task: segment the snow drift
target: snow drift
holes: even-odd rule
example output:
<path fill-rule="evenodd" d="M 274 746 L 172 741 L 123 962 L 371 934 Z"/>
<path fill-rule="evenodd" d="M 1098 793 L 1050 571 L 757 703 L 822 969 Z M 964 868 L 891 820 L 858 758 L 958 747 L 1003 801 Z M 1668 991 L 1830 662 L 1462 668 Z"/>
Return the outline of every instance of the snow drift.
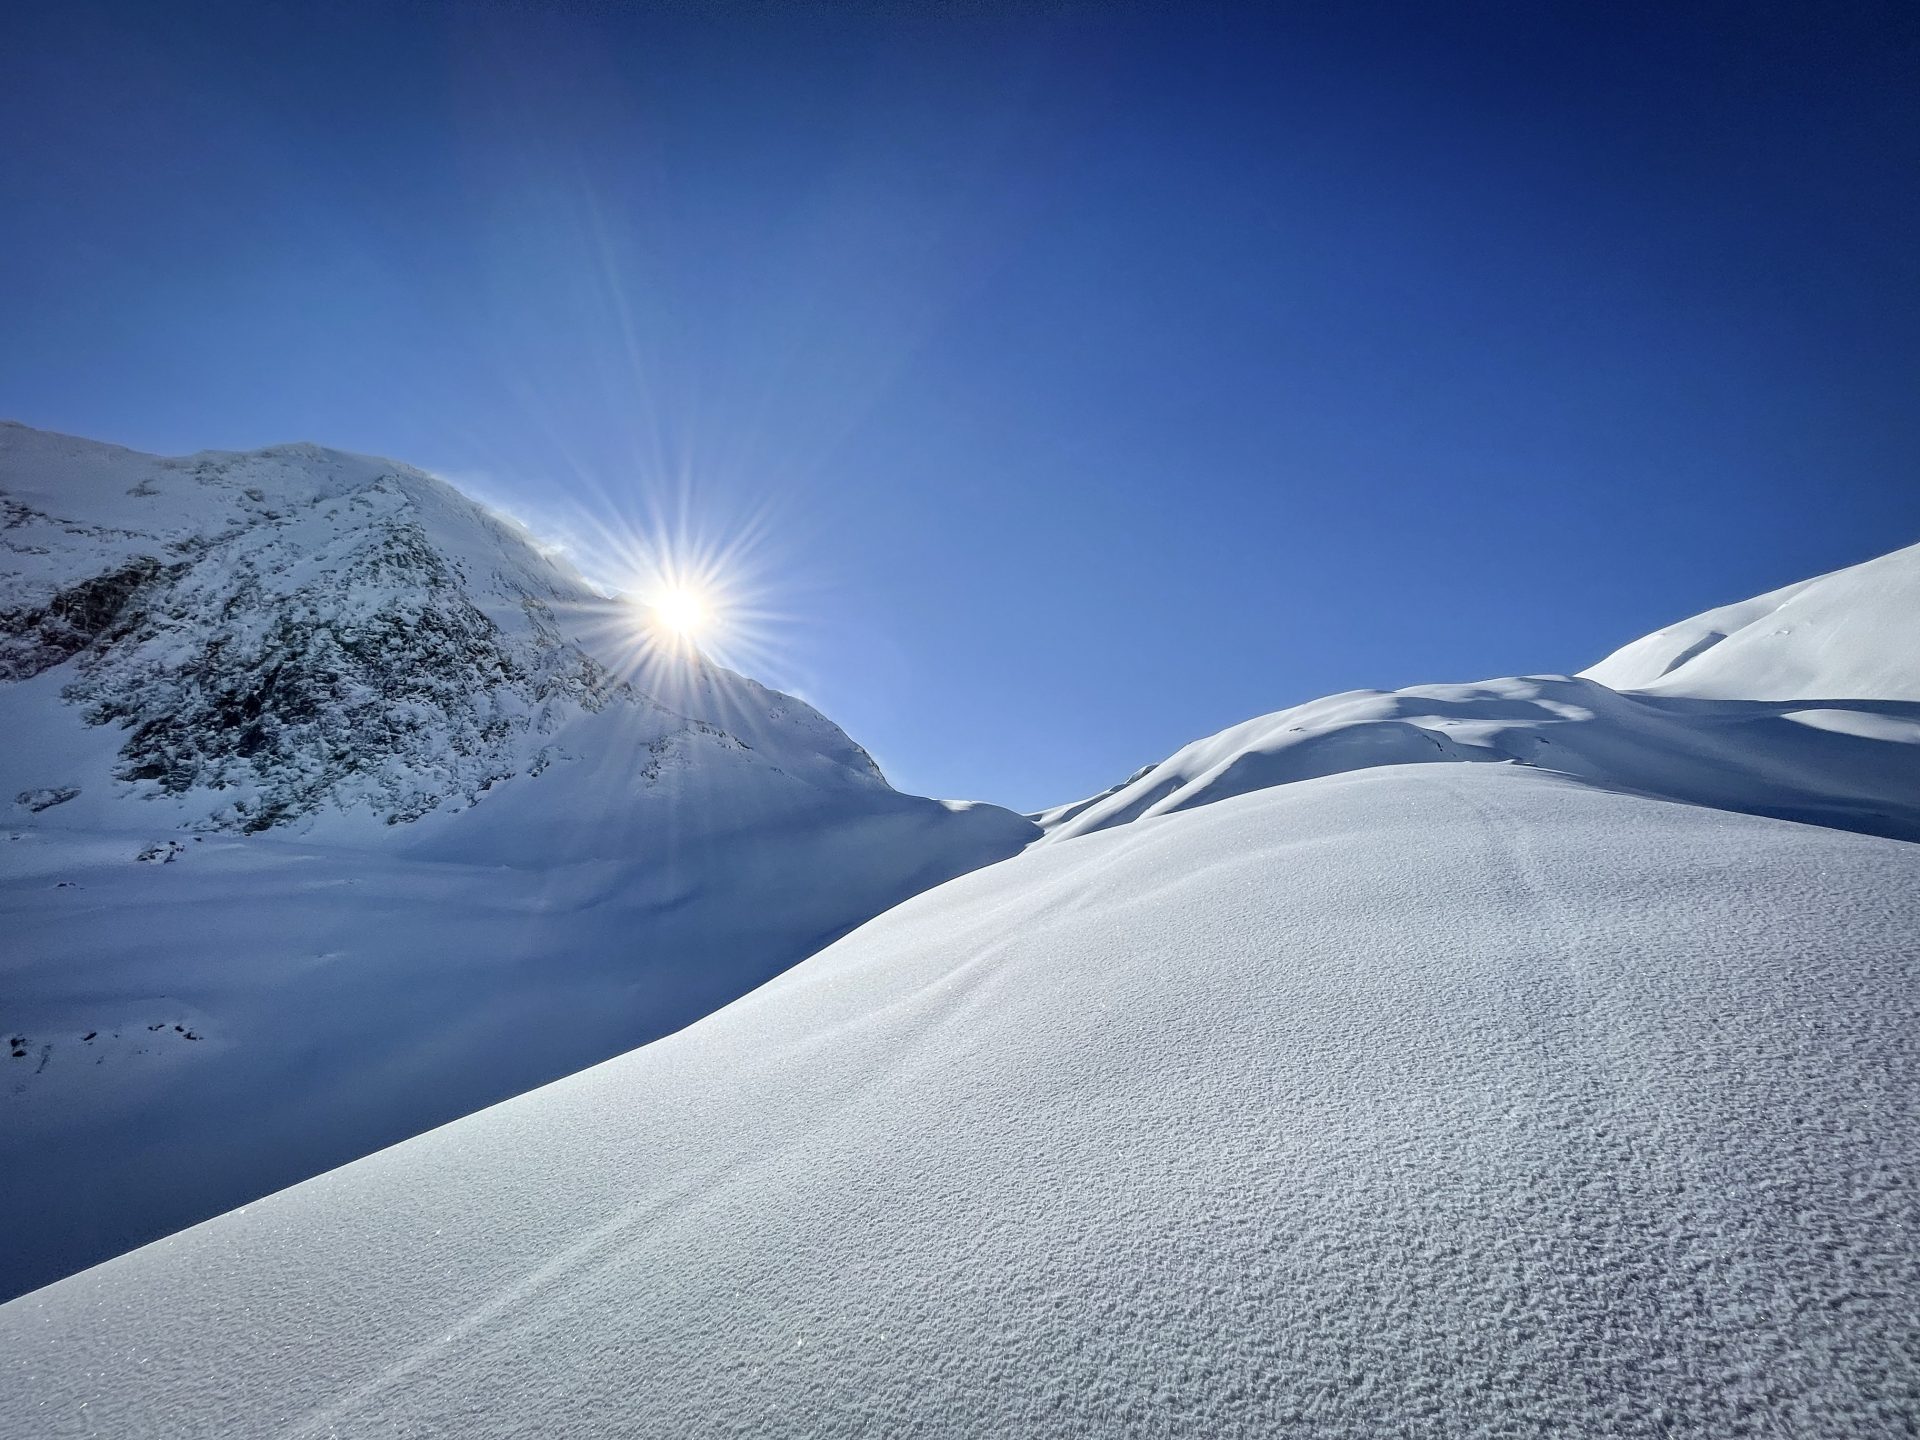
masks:
<path fill-rule="evenodd" d="M 8 1051 L 0 1057 L 0 1295 L 27 1288 L 663 1034 L 723 1004 L 911 893 L 1018 850 L 1036 831 L 1008 812 L 897 794 L 857 744 L 807 705 L 689 655 L 653 656 L 636 646 L 636 622 L 498 517 L 419 470 L 309 446 L 171 459 L 0 425 L 0 804 L 11 804 L 0 852 L 0 992 Z"/>
<path fill-rule="evenodd" d="M 1912 1117 L 1920 1103 L 1920 847 L 1609 792 L 1522 767 L 1427 765 L 1317 779 L 1031 851 L 911 899 L 750 996 L 676 1035 L 0 1307 L 0 1414 L 37 1434 L 1314 1435 L 1906 1435 L 1920 1409 L 1920 1230 Z"/>
<path fill-rule="evenodd" d="M 1857 566 L 1683 622 L 1635 642 L 1578 676 L 1544 675 L 1336 695 L 1248 721 L 1191 744 L 1101 795 L 1035 816 L 1054 841 L 1202 805 L 1265 787 L 1380 765 L 1489 762 L 1541 767 L 1636 793 L 1909 839 L 1920 839 L 1920 544 Z"/>

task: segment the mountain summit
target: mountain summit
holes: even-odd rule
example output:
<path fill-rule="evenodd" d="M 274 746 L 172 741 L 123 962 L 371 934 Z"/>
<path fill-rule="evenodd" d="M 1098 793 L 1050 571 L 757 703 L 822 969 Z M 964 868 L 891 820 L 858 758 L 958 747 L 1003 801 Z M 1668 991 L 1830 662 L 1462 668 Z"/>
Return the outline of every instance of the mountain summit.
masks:
<path fill-rule="evenodd" d="M 395 824 L 469 808 L 495 787 L 615 743 L 653 758 L 650 780 L 670 765 L 740 765 L 744 754 L 815 784 L 879 786 L 881 778 L 866 753 L 811 708 L 687 654 L 674 657 L 674 704 L 629 684 L 608 645 L 637 649 L 639 621 L 596 593 L 520 529 L 431 476 L 405 465 L 303 445 L 165 459 L 11 425 L 0 426 L 0 545 L 0 681 L 53 680 L 15 693 L 13 734 L 39 730 L 46 743 L 10 758 L 7 779 L 30 791 L 78 790 L 77 814 L 103 820 L 137 797 L 144 818 L 165 814 L 199 830 L 255 833 L 344 811 Z M 83 759 L 73 714 L 110 735 Z M 69 711 L 48 704 L 55 684 Z"/>

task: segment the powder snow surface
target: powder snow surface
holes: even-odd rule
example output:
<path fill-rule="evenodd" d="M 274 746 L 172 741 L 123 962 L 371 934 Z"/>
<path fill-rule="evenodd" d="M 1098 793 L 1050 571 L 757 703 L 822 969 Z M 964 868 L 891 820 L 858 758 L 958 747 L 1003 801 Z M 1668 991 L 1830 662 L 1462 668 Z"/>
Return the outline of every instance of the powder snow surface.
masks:
<path fill-rule="evenodd" d="M 1604 791 L 1523 767 L 1426 765 L 1309 780 L 1041 848 L 920 895 L 681 1034 L 366 1159 L 0 1308 L 0 1413 L 14 1432 L 51 1435 L 460 1435 L 1907 1436 L 1920 1421 L 1920 1064 L 1920 847 Z"/>

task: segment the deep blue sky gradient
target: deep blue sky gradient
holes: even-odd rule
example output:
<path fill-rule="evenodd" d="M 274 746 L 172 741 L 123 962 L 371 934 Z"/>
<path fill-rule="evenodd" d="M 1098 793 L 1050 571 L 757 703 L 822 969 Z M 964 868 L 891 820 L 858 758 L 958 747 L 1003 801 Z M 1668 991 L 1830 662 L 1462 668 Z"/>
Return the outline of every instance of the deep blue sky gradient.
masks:
<path fill-rule="evenodd" d="M 101 5 L 14 6 L 0 26 L 0 415 L 167 453 L 305 439 L 405 459 L 459 479 L 553 533 L 625 532 L 683 491 L 693 524 L 719 541 L 757 524 L 756 570 L 781 621 L 760 626 L 753 668 L 819 703 L 910 789 L 1035 807 L 1097 789 L 1211 729 L 1329 691 L 1576 668 L 1663 622 L 1920 538 L 1920 11 L 1900 4 L 1103 6 Z"/>

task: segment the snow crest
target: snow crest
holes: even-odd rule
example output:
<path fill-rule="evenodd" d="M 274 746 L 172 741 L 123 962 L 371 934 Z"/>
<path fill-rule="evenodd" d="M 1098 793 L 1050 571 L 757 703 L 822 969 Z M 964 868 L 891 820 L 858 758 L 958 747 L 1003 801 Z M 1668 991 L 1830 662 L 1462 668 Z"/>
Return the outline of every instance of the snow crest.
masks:
<path fill-rule="evenodd" d="M 1596 785 L 1703 805 L 1920 841 L 1920 545 L 1697 617 L 1633 643 L 1578 676 L 1542 675 L 1335 695 L 1245 722 L 1190 744 L 1103 794 L 1034 816 L 1054 841 L 1147 817 L 1175 813 L 1261 788 L 1376 766 L 1447 763 L 1500 763 L 1558 771 Z"/>
<path fill-rule="evenodd" d="M 1627 645 L 1582 673 L 1613 688 L 1677 696 L 1810 701 L 1870 698 L 1920 703 L 1920 544 L 1690 618 Z"/>

